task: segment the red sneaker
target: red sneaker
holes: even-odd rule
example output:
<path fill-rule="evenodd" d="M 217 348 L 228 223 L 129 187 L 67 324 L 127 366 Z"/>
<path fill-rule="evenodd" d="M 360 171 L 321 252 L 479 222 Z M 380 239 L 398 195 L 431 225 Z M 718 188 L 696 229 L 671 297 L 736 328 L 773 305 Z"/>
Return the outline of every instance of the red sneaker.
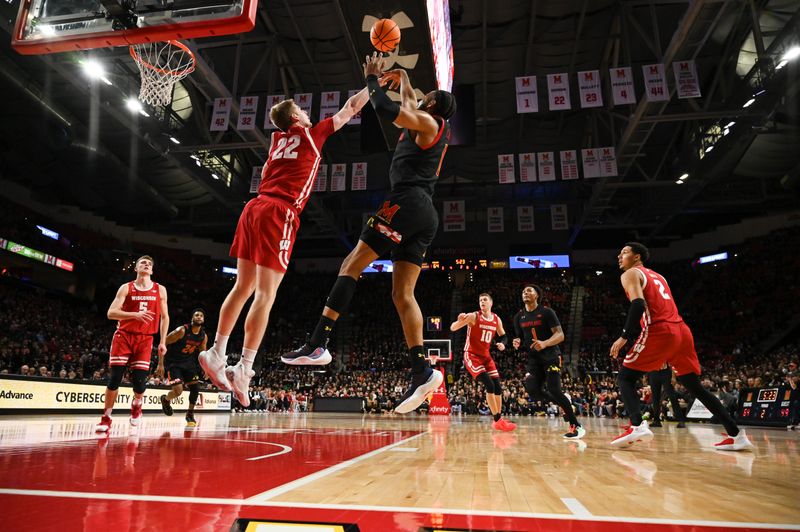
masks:
<path fill-rule="evenodd" d="M 507 432 L 511 432 L 517 428 L 517 424 L 511 422 L 504 418 L 500 418 L 503 423 L 506 428 L 507 426 Z"/>
<path fill-rule="evenodd" d="M 495 421 L 492 425 L 494 429 L 506 432 L 510 432 L 516 430 L 516 424 L 508 422 L 505 419 L 501 418 L 499 420 Z"/>
<path fill-rule="evenodd" d="M 95 430 L 96 433 L 106 433 L 110 432 L 110 428 L 112 423 L 111 417 L 104 415 L 101 418 L 100 422 L 96 425 Z"/>
<path fill-rule="evenodd" d="M 130 424 L 133 426 L 140 426 L 142 419 L 142 402 L 138 403 L 134 402 L 131 407 L 131 411 Z"/>

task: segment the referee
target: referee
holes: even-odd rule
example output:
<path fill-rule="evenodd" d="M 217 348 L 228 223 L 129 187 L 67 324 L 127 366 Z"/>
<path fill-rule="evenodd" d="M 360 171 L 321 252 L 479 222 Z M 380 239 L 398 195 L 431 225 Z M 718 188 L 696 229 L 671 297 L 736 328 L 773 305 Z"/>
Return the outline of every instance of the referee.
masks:
<path fill-rule="evenodd" d="M 562 436 L 569 440 L 577 440 L 585 436 L 585 430 L 578 421 L 573 411 L 572 406 L 561 388 L 561 352 L 558 346 L 565 338 L 559 319 L 551 308 L 540 306 L 538 302 L 542 292 L 538 285 L 525 285 L 521 293 L 524 306 L 514 317 L 515 337 L 512 344 L 515 349 L 527 354 L 526 368 L 527 372 L 524 383 L 526 391 L 532 399 L 553 402 L 561 407 L 570 425 L 569 431 Z M 542 388 L 546 383 L 547 391 Z"/>

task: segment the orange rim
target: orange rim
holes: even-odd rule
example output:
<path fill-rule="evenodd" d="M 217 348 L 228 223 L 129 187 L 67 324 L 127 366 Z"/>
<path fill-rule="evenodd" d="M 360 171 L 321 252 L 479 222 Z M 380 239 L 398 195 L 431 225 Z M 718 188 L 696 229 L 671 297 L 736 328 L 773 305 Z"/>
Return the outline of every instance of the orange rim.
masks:
<path fill-rule="evenodd" d="M 191 58 L 191 64 L 182 70 L 170 70 L 155 66 L 151 64 L 139 56 L 135 49 L 135 45 L 131 45 L 129 48 L 130 54 L 135 61 L 142 66 L 161 74 L 168 75 L 175 77 L 182 77 L 194 71 L 196 64 L 194 53 L 185 45 L 179 41 L 169 39 L 168 44 L 179 48 Z"/>

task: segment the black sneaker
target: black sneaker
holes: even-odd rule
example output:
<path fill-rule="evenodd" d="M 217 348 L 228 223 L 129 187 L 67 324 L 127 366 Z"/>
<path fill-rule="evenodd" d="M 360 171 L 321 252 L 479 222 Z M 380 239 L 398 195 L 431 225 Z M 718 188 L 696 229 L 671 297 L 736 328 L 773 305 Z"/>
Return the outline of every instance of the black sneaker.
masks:
<path fill-rule="evenodd" d="M 332 361 L 332 357 L 330 353 L 327 349 L 327 340 L 324 345 L 316 347 L 312 346 L 308 343 L 309 339 L 308 336 L 306 343 L 301 347 L 286 354 L 280 357 L 282 362 L 291 365 L 327 365 Z"/>
<path fill-rule="evenodd" d="M 173 414 L 173 409 L 166 395 L 161 395 L 160 399 L 163 413 L 168 416 L 172 416 Z"/>
<path fill-rule="evenodd" d="M 397 413 L 407 413 L 412 411 L 419 407 L 424 401 L 426 397 L 440 386 L 443 380 L 442 373 L 427 367 L 421 373 L 412 375 L 412 381 L 410 387 L 401 398 L 399 403 L 394 410 Z"/>
<path fill-rule="evenodd" d="M 570 429 L 567 433 L 563 434 L 563 438 L 569 440 L 577 440 L 582 439 L 586 432 L 582 426 L 578 425 L 570 425 Z"/>
<path fill-rule="evenodd" d="M 187 427 L 194 427 L 198 424 L 197 423 L 194 417 L 193 413 L 189 412 L 188 411 L 185 417 L 187 425 Z"/>
<path fill-rule="evenodd" d="M 686 428 L 686 426 L 685 422 L 681 421 L 677 423 L 677 428 Z"/>

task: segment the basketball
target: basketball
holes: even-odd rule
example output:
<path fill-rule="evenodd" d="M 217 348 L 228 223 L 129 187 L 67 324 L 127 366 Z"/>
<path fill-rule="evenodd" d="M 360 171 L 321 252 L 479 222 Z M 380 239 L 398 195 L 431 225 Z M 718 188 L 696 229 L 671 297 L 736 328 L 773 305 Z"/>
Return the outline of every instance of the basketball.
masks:
<path fill-rule="evenodd" d="M 380 52 L 389 52 L 395 49 L 400 40 L 401 33 L 397 24 L 392 19 L 380 19 L 373 24 L 370 33 L 370 38 L 373 46 Z"/>

